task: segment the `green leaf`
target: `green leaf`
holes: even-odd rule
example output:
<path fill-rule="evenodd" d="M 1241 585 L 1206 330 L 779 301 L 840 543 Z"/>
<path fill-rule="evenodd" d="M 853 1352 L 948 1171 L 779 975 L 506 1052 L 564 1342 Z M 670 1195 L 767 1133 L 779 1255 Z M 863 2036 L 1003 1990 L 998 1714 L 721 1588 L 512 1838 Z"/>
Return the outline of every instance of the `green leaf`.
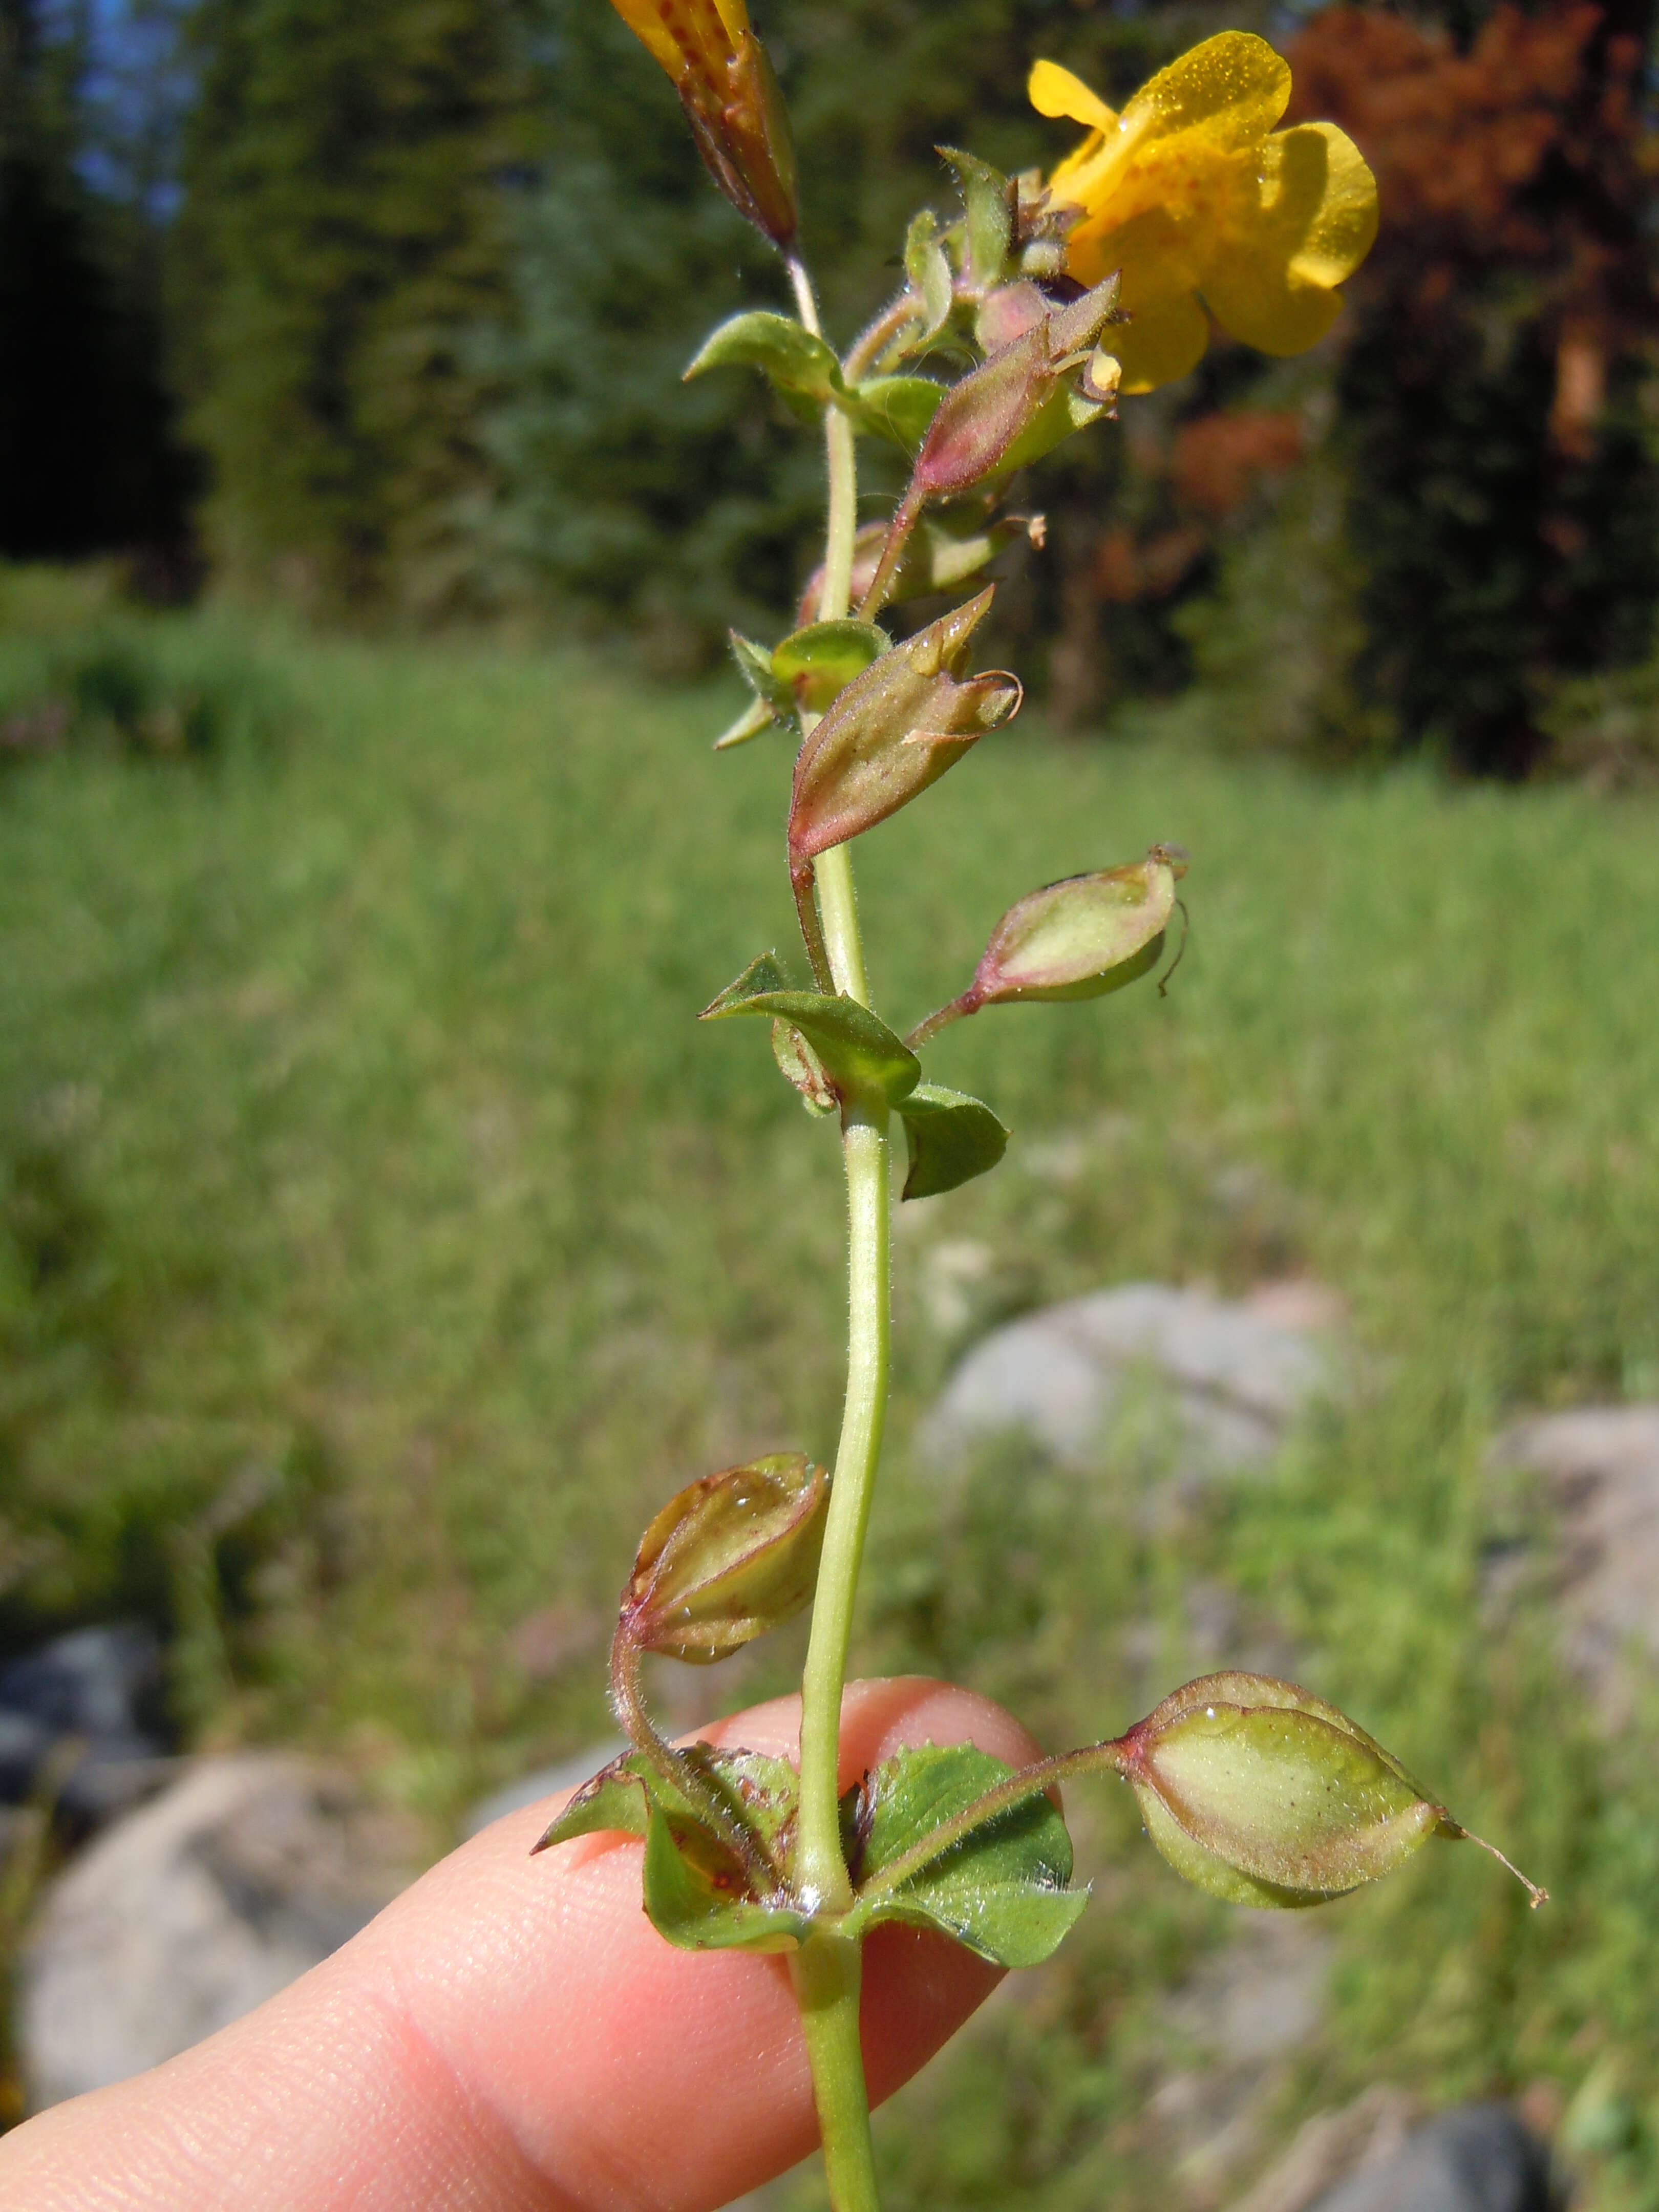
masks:
<path fill-rule="evenodd" d="M 945 387 L 930 379 L 916 375 L 894 374 L 866 380 L 852 387 L 847 398 L 840 402 L 860 427 L 914 455 L 921 445 L 945 395 Z"/>
<path fill-rule="evenodd" d="M 551 1822 L 534 1847 L 535 1852 L 591 1832 L 620 1832 L 642 1838 L 646 1832 L 648 1801 L 646 1778 L 665 1787 L 638 1753 L 629 1752 L 606 1766 L 575 1792 L 560 1814 Z"/>
<path fill-rule="evenodd" d="M 931 209 L 923 209 L 912 219 L 903 251 L 908 286 L 923 307 L 921 323 L 910 331 L 904 351 L 915 351 L 931 343 L 949 319 L 954 302 L 951 266 L 939 239 L 938 220 Z"/>
<path fill-rule="evenodd" d="M 679 1826 L 699 1821 L 690 1799 L 673 1787 L 641 1753 L 629 1750 L 580 1787 L 534 1846 L 535 1852 L 592 1832 L 619 1832 L 643 1838 L 647 1832 L 648 1808 L 655 1803 Z M 785 1760 L 742 1750 L 726 1751 L 698 1743 L 682 1754 L 695 1762 L 732 1814 L 756 1835 L 767 1850 L 781 1859 L 799 1788 L 793 1771 Z"/>
<path fill-rule="evenodd" d="M 1012 240 L 1013 195 L 1009 179 L 976 156 L 943 145 L 937 149 L 955 171 L 964 206 L 966 273 L 979 285 L 996 282 L 1006 273 Z"/>
<path fill-rule="evenodd" d="M 848 618 L 812 623 L 786 636 L 769 656 L 770 675 L 795 708 L 822 714 L 846 686 L 891 647 L 888 635 L 875 624 Z"/>
<path fill-rule="evenodd" d="M 1040 1795 L 987 1822 L 890 1891 L 878 1887 L 881 1872 L 1012 1772 L 1000 1762 L 969 1746 L 902 1750 L 866 1778 L 854 1825 L 860 1847 L 853 1870 L 859 1897 L 845 1926 L 851 1936 L 887 1919 L 938 1929 L 991 1962 L 1010 1967 L 1036 1966 L 1050 1956 L 1086 1905 L 1088 1892 L 1068 1890 L 1073 1856 L 1064 1822 L 1046 1796 Z"/>
<path fill-rule="evenodd" d="M 795 1949 L 810 1929 L 810 1919 L 787 1902 L 781 1890 L 775 1899 L 757 1899 L 750 1893 L 742 1869 L 708 1832 L 697 1826 L 682 1827 L 654 1804 L 649 1813 L 643 1871 L 644 1907 L 655 1929 L 676 1948 L 696 1951 L 732 1948 L 773 1953 Z"/>
<path fill-rule="evenodd" d="M 700 1019 L 717 1019 L 740 1013 L 767 1015 L 783 1021 L 804 1034 L 839 1096 L 844 1100 L 861 1093 L 878 1092 L 894 1105 L 909 1095 L 920 1079 L 920 1062 L 881 1019 L 854 999 L 787 988 L 772 956 L 764 954 L 705 1009 Z"/>
<path fill-rule="evenodd" d="M 776 724 L 778 717 L 768 700 L 757 698 L 715 738 L 713 749 L 718 750 L 732 749 L 752 739 Z"/>
<path fill-rule="evenodd" d="M 733 629 L 728 632 L 728 645 L 739 671 L 757 698 L 781 716 L 790 714 L 795 703 L 788 684 L 775 673 L 773 652 Z"/>
<path fill-rule="evenodd" d="M 750 1001 L 762 994 L 789 990 L 787 980 L 774 953 L 769 951 L 759 956 L 702 1011 L 699 1019 L 717 1018 L 726 1013 L 748 1010 Z"/>
<path fill-rule="evenodd" d="M 902 1195 L 904 1200 L 922 1198 L 951 1190 L 995 1167 L 1006 1151 L 1008 1132 L 991 1109 L 976 1098 L 939 1085 L 920 1083 L 902 1104 L 908 1153 L 908 1170 Z"/>
<path fill-rule="evenodd" d="M 770 311 L 742 313 L 714 330 L 683 374 L 686 380 L 720 366 L 751 366 L 760 370 L 796 412 L 810 415 L 845 391 L 837 358 L 826 343 L 791 319 Z"/>

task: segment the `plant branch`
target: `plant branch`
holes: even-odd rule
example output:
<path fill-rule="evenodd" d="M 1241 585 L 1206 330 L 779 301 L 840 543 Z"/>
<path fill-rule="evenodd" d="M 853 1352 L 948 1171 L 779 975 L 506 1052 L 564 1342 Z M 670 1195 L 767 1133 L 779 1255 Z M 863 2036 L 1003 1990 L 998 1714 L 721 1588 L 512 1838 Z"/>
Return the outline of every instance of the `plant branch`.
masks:
<path fill-rule="evenodd" d="M 881 1869 L 860 1892 L 860 1901 L 889 1894 L 966 1839 L 975 1831 L 1074 1775 L 1105 1771 L 1121 1777 L 1126 1763 L 1121 1738 L 1085 1747 L 1038 1762 L 992 1788 Z"/>
<path fill-rule="evenodd" d="M 848 382 L 858 382 L 875 370 L 888 346 L 901 334 L 908 323 L 920 319 L 925 312 L 921 301 L 908 288 L 895 297 L 856 339 L 845 359 L 842 370 Z"/>
<path fill-rule="evenodd" d="M 900 558 L 925 503 L 921 499 L 913 501 L 908 493 L 895 513 L 874 574 L 857 612 L 860 621 L 872 621 L 881 606 Z"/>
<path fill-rule="evenodd" d="M 754 1895 L 761 1899 L 776 1895 L 782 1885 L 780 1871 L 757 1839 L 741 1822 L 735 1819 L 692 1757 L 666 1741 L 657 1730 L 645 1706 L 640 1686 L 641 1649 L 620 1622 L 612 1643 L 611 1678 L 613 1708 L 626 1735 L 668 1785 L 681 1795 L 744 1869 Z"/>
<path fill-rule="evenodd" d="M 948 1025 L 978 1011 L 978 1004 L 971 986 L 955 1000 L 933 1012 L 916 1025 L 903 1040 L 908 1050 L 917 1052 Z"/>

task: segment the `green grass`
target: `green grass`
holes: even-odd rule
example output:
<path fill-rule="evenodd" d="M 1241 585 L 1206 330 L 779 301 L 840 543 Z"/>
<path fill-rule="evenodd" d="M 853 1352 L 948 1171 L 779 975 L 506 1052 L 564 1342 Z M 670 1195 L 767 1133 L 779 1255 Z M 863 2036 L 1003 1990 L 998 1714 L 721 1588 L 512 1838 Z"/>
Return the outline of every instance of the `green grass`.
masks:
<path fill-rule="evenodd" d="M 149 664 L 283 702 L 205 757 L 149 758 L 93 743 L 0 773 L 0 1639 L 11 1647 L 69 1620 L 149 1610 L 172 1635 L 179 1724 L 198 1743 L 280 1737 L 326 1745 L 443 1826 L 480 1789 L 605 1732 L 601 1646 L 637 1528 L 674 1486 L 758 1449 L 831 1449 L 841 1384 L 841 1216 L 834 1136 L 804 1116 L 747 1024 L 699 1030 L 694 1012 L 764 945 L 790 946 L 781 744 L 712 759 L 726 695 L 653 690 L 591 659 L 436 647 L 325 644 L 210 616 L 147 625 Z M 1153 720 L 1103 743 L 1060 743 L 1031 720 L 998 737 L 856 854 L 878 1004 L 902 1025 L 957 989 L 1001 908 L 1032 884 L 1174 838 L 1191 848 L 1192 944 L 1166 1000 L 1147 986 L 1093 1006 L 992 1010 L 929 1055 L 939 1076 L 988 1097 L 1016 1133 L 994 1177 L 906 1212 L 897 1243 L 897 1389 L 860 1663 L 949 1672 L 1007 1698 L 1053 1742 L 1115 1730 L 1180 1676 L 1192 1647 L 1186 1593 L 1218 1579 L 1297 1645 L 1304 1677 L 1338 1698 L 1557 1893 L 1537 1918 L 1486 1860 L 1436 1845 L 1405 1878 L 1328 1916 L 1344 1942 L 1335 2027 L 1285 2089 L 1281 2124 L 1382 2075 L 1441 2097 L 1551 2081 L 1577 2094 L 1595 2207 L 1659 2206 L 1659 1798 L 1649 1735 L 1610 1750 L 1595 1743 L 1534 1607 L 1488 1634 L 1476 1608 L 1484 1443 L 1510 1407 L 1659 1391 L 1659 1031 L 1651 1017 L 1659 807 L 1568 790 L 1455 790 L 1421 773 L 1341 781 L 1206 756 Z M 911 1463 L 913 1422 L 974 1329 L 1046 1298 L 1144 1275 L 1227 1287 L 1309 1272 L 1346 1301 L 1361 1376 L 1352 1403 L 1302 1437 L 1276 1475 L 1150 1534 L 1134 1505 L 1151 1463 L 1132 1440 L 1091 1486 L 993 1455 L 943 1480 Z M 1115 1796 L 1077 1804 L 1081 1863 L 1102 1894 L 1061 1962 L 992 2013 L 880 2125 L 893 2212 L 925 2204 L 1055 2211 L 1170 2203 L 1139 2128 L 1157 1989 L 1228 1924 L 1153 1862 Z M 794 1633 L 718 1674 L 661 1679 L 679 1717 L 781 1687 L 799 1656 Z M 547 1613 L 565 1663 L 538 1668 L 525 1624 Z"/>

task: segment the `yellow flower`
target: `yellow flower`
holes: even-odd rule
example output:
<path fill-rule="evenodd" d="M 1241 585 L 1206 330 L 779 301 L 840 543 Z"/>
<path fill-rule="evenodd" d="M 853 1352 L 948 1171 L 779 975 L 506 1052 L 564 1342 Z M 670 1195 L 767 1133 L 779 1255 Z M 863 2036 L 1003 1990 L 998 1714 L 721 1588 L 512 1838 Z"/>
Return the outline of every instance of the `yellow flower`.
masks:
<path fill-rule="evenodd" d="M 1272 356 L 1296 355 L 1317 343 L 1340 312 L 1335 289 L 1361 263 L 1376 235 L 1376 181 L 1356 146 L 1336 125 L 1318 122 L 1276 131 L 1291 89 L 1289 65 L 1258 36 L 1228 31 L 1205 41 L 1155 76 L 1117 114 L 1069 71 L 1044 60 L 1032 68 L 1028 94 L 1039 113 L 1085 125 L 1090 134 L 1048 180 L 1053 200 L 1083 210 L 1067 240 L 1067 271 L 1086 286 L 1121 270 L 1121 304 L 1133 319 L 1108 337 L 1122 362 L 1124 392 L 1143 392 L 1187 374 L 1204 354 L 1209 331 L 1201 301 L 1232 335 Z"/>
<path fill-rule="evenodd" d="M 744 216 L 786 251 L 793 238 L 797 224 L 794 161 L 787 120 L 767 57 L 749 23 L 744 0 L 611 0 L 617 13 L 662 67 L 674 84 L 702 159 L 721 190 Z"/>
<path fill-rule="evenodd" d="M 687 70 L 695 70 L 712 79 L 723 72 L 739 51 L 750 29 L 744 0 L 611 0 L 618 14 L 678 86 Z"/>

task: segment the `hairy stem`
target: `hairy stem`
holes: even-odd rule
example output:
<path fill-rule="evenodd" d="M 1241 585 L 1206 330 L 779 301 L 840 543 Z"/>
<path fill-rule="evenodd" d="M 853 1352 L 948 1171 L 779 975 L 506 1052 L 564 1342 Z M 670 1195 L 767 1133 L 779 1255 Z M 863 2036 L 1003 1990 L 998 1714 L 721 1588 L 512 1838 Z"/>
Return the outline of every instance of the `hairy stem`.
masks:
<path fill-rule="evenodd" d="M 848 382 L 858 382 L 877 368 L 886 349 L 900 336 L 909 324 L 921 320 L 926 312 L 921 301 L 908 289 L 896 296 L 855 340 L 842 365 Z"/>
<path fill-rule="evenodd" d="M 979 1009 L 971 986 L 955 1000 L 936 1010 L 917 1024 L 904 1038 L 908 1048 L 914 1052 L 918 1051 L 951 1023 L 970 1015 Z"/>
<path fill-rule="evenodd" d="M 856 1589 L 884 1419 L 889 1350 L 890 1185 L 886 1107 L 867 1103 L 847 1114 L 843 1140 L 849 1219 L 849 1343 L 847 1389 L 802 1691 L 800 1800 L 796 1867 L 799 1887 L 823 1909 L 843 1911 L 853 1898 L 840 1838 L 838 1805 L 839 1726 Z"/>
<path fill-rule="evenodd" d="M 853 1899 L 840 1834 L 838 1791 L 840 1722 L 855 1595 L 885 1412 L 890 1333 L 890 1177 L 887 1103 L 878 1097 L 849 1104 L 843 1115 L 843 1151 L 848 1206 L 849 1335 L 847 1389 L 802 1689 L 800 1788 L 794 1875 L 798 1894 L 820 1912 L 844 1912 Z M 878 2212 L 859 2031 L 860 1949 L 857 1943 L 820 1926 L 792 1959 L 821 2130 L 828 2185 L 835 2212 Z M 802 921 L 809 945 L 826 960 L 835 989 L 869 1004 L 849 854 L 843 844 L 817 857 L 817 931 Z M 829 507 L 820 619 L 841 619 L 848 609 L 857 500 L 856 460 L 851 422 L 831 405 L 824 410 Z M 792 260 L 790 272 L 804 325 L 819 332 L 816 301 L 804 266 Z"/>
<path fill-rule="evenodd" d="M 625 1624 L 619 1624 L 612 1645 L 611 1668 L 612 1706 L 628 1738 L 670 1786 L 685 1798 L 743 1868 L 754 1894 L 762 1899 L 775 1893 L 780 1887 L 779 1872 L 764 1854 L 756 1837 L 731 1814 L 694 1759 L 662 1738 L 645 1707 L 640 1685 L 641 1650 L 626 1632 Z"/>
<path fill-rule="evenodd" d="M 942 1856 L 980 1827 L 1075 1775 L 1105 1771 L 1121 1777 L 1127 1763 L 1122 1740 L 1115 1740 L 1043 1759 L 998 1784 L 884 1867 L 863 1887 L 862 1897 L 872 1899 L 891 1892 Z"/>
<path fill-rule="evenodd" d="M 815 2090 L 830 2194 L 836 2212 L 879 2212 L 860 2034 L 860 1947 L 857 1942 L 822 1931 L 811 1935 L 790 1960 Z"/>
<path fill-rule="evenodd" d="M 907 495 L 895 513 L 874 574 L 858 611 L 859 620 L 871 622 L 880 609 L 899 561 L 925 503 Z"/>

